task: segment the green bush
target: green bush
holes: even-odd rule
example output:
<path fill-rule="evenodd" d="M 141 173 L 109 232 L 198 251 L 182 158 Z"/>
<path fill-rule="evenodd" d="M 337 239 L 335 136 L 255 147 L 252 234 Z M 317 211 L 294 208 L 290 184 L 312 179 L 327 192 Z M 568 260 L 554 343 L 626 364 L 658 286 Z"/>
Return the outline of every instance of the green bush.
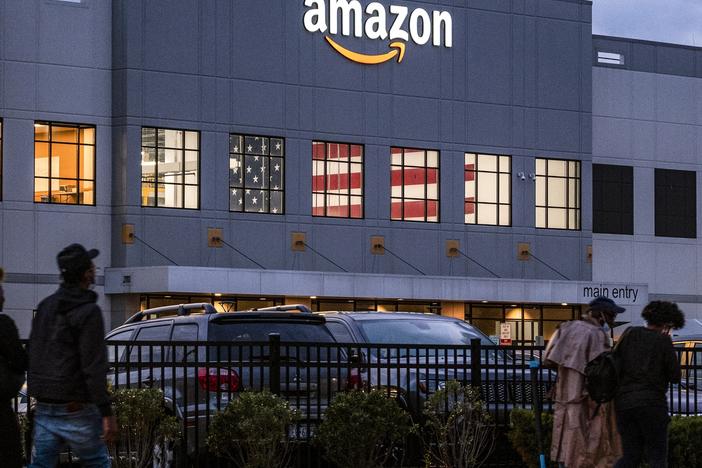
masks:
<path fill-rule="evenodd" d="M 536 436 L 535 414 L 532 410 L 520 409 L 512 409 L 510 416 L 510 425 L 508 433 L 508 438 L 513 447 L 527 467 L 532 468 L 539 468 L 539 459 L 538 444 Z M 549 413 L 541 413 L 542 443 L 543 448 L 547 461 L 549 456 L 553 423 L 553 416 Z M 548 466 L 553 467 L 557 467 L 557 463 L 549 462 Z"/>
<path fill-rule="evenodd" d="M 110 446 L 113 467 L 147 468 L 153 465 L 153 455 L 156 447 L 163 447 L 179 438 L 180 427 L 177 419 L 167 413 L 162 392 L 157 389 L 144 388 L 140 389 L 119 389 L 113 393 L 113 405 L 119 430 L 119 444 Z"/>
<path fill-rule="evenodd" d="M 239 467 L 252 468 L 274 468 L 286 466 L 290 453 L 287 437 L 288 429 L 296 420 L 295 412 L 290 408 L 287 402 L 267 391 L 259 392 L 243 392 L 228 404 L 224 411 L 215 415 L 210 424 L 207 440 L 208 447 L 216 454 L 229 460 Z"/>
<path fill-rule="evenodd" d="M 425 447 L 425 457 L 431 466 L 452 467 L 459 468 L 478 467 L 487 461 L 494 447 L 495 437 L 495 426 L 489 414 L 480 399 L 480 389 L 462 385 L 456 381 L 449 381 L 444 388 L 436 392 L 426 401 L 423 413 L 426 418 L 422 433 Z"/>
<path fill-rule="evenodd" d="M 374 390 L 370 392 L 355 391 L 338 394 L 327 409 L 324 418 L 317 431 L 316 440 L 324 451 L 328 460 L 343 468 L 354 468 L 358 467 L 371 468 L 385 466 L 393 453 L 414 429 L 409 414 L 399 406 L 395 400 L 387 397 L 384 391 Z"/>
<path fill-rule="evenodd" d="M 678 416 L 672 418 L 669 428 L 669 466 L 673 467 L 692 466 L 702 466 L 702 417 L 684 417 Z"/>

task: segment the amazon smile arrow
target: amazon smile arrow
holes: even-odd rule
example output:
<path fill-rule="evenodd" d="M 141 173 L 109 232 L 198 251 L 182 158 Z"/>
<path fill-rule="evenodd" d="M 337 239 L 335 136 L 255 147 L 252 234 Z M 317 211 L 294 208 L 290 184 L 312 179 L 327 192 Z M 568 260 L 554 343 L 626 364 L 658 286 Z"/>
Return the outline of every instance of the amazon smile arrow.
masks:
<path fill-rule="evenodd" d="M 397 56 L 398 63 L 401 63 L 404 57 L 406 46 L 403 42 L 394 42 L 390 43 L 390 47 L 395 49 L 383 54 L 373 55 L 363 54 L 352 51 L 345 48 L 336 42 L 328 36 L 325 36 L 325 38 L 332 48 L 336 50 L 339 54 L 352 61 L 364 64 L 380 64 L 391 60 Z"/>

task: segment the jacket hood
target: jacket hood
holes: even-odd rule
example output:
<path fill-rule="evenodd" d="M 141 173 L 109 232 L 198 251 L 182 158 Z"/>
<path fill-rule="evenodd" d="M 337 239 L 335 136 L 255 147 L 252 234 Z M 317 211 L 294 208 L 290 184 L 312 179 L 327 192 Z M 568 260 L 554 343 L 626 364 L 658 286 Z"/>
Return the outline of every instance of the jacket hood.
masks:
<path fill-rule="evenodd" d="M 59 300 L 56 308 L 57 313 L 62 313 L 67 312 L 84 304 L 93 303 L 97 302 L 97 294 L 91 290 L 81 288 L 77 286 L 70 286 L 63 283 L 56 294 L 56 298 Z"/>

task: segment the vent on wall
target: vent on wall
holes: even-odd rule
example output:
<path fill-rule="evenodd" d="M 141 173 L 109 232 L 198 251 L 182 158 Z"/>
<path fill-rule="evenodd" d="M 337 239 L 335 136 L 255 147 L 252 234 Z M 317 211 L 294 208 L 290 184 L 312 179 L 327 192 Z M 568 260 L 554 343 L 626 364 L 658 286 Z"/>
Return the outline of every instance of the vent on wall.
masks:
<path fill-rule="evenodd" d="M 625 61 L 624 60 L 624 55 L 620 53 L 612 52 L 598 51 L 597 55 L 597 59 L 598 63 L 610 64 L 619 65 L 624 65 Z"/>

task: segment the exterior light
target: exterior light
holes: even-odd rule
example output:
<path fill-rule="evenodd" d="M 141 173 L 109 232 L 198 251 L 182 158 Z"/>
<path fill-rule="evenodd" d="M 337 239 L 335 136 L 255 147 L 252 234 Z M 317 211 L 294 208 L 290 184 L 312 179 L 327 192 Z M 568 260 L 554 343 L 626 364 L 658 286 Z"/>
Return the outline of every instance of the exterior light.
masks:
<path fill-rule="evenodd" d="M 214 296 L 216 297 L 220 297 L 223 295 L 220 293 L 215 293 Z"/>
<path fill-rule="evenodd" d="M 310 296 L 310 299 L 317 299 L 317 296 Z"/>
<path fill-rule="evenodd" d="M 562 304 L 561 302 L 561 306 L 568 306 L 568 303 L 563 302 Z"/>

